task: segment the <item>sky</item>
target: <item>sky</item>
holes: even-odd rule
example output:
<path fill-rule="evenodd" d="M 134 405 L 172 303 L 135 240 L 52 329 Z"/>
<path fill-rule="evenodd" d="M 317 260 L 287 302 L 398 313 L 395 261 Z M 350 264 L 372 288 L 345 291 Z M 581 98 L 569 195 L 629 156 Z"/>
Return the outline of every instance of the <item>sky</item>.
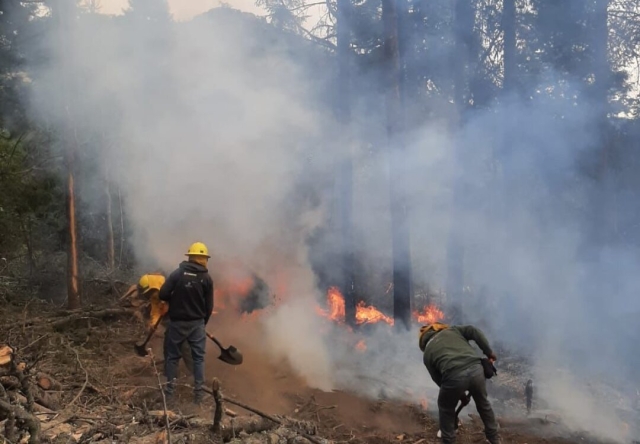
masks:
<path fill-rule="evenodd" d="M 168 0 L 170 10 L 174 18 L 179 21 L 188 20 L 197 15 L 219 6 L 224 3 L 233 8 L 252 13 L 262 15 L 264 14 L 264 10 L 255 5 L 255 0 L 228 0 L 224 1 L 216 0 Z M 120 14 L 123 9 L 127 8 L 128 0 L 100 0 L 101 12 L 108 14 Z"/>

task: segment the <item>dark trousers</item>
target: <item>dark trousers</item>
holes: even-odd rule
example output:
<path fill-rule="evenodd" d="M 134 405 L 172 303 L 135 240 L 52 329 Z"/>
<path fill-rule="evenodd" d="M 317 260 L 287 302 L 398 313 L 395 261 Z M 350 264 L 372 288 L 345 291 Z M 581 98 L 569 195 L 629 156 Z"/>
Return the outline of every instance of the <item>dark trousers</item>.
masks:
<path fill-rule="evenodd" d="M 184 362 L 189 375 L 193 375 L 193 361 L 191 349 L 189 345 L 188 341 L 184 341 L 181 347 L 181 352 L 182 358 Z M 166 363 L 167 358 L 166 345 L 167 335 L 165 334 L 164 338 L 163 347 L 163 357 Z M 166 364 L 165 366 L 165 372 L 166 370 Z"/>
<path fill-rule="evenodd" d="M 167 384 L 166 393 L 171 395 L 175 388 L 175 381 L 178 376 L 178 370 L 179 360 L 183 357 L 182 350 L 184 343 L 187 342 L 191 351 L 191 356 L 193 363 L 194 391 L 197 398 L 201 398 L 204 381 L 204 362 L 206 343 L 206 337 L 204 320 L 197 320 L 195 321 L 174 321 L 170 322 L 165 332 L 164 350 L 165 358 L 165 375 L 167 379 Z"/>
<path fill-rule="evenodd" d="M 478 363 L 478 365 L 446 377 L 441 386 L 438 398 L 439 418 L 443 444 L 454 444 L 456 440 L 455 424 L 456 420 L 455 410 L 459 401 L 463 396 L 465 391 L 469 391 L 476 405 L 477 410 L 484 424 L 486 437 L 491 444 L 496 444 L 500 443 L 497 423 L 494 413 L 487 397 L 486 382 L 482 366 Z"/>

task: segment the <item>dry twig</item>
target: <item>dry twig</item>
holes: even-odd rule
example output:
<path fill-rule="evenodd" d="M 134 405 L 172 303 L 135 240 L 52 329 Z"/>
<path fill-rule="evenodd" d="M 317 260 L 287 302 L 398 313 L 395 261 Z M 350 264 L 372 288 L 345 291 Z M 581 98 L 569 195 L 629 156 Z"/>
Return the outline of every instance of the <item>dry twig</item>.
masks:
<path fill-rule="evenodd" d="M 152 361 L 158 384 L 158 387 L 161 393 L 163 404 L 165 425 L 167 444 L 171 444 L 171 440 L 170 425 L 168 417 L 167 408 L 166 398 L 165 394 L 155 360 L 152 350 L 149 348 L 148 350 L 151 361 Z"/>
<path fill-rule="evenodd" d="M 82 386 L 79 391 L 73 399 L 65 408 L 65 410 L 69 409 L 79 398 L 86 388 L 88 384 L 89 380 L 89 375 L 87 371 L 84 367 L 79 357 L 78 351 L 67 344 L 67 347 L 75 353 L 77 361 L 80 367 L 85 373 L 85 380 Z"/>

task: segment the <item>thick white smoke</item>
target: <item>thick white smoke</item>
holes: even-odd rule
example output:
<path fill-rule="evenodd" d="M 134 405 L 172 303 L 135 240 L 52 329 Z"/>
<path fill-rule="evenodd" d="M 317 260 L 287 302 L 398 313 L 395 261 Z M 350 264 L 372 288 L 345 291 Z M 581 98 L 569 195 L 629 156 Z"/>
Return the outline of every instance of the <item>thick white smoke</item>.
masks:
<path fill-rule="evenodd" d="M 227 9 L 183 23 L 155 20 L 152 13 L 130 14 L 120 18 L 84 15 L 67 29 L 69 58 L 52 45 L 50 63 L 36 75 L 32 104 L 35 115 L 64 127 L 63 104 L 70 99 L 75 129 L 100 136 L 80 141 L 79 149 L 94 149 L 103 168 L 121 188 L 133 234 L 132 241 L 141 267 L 160 265 L 168 271 L 177 265 L 190 242 L 203 241 L 212 249 L 212 267 L 237 261 L 264 278 L 283 302 L 264 317 L 264 344 L 276 359 L 286 359 L 314 388 L 351 388 L 364 394 L 418 400 L 435 391 L 422 364 L 416 332 L 393 333 L 382 326 L 369 333 L 367 354 L 354 353 L 353 344 L 341 328 L 323 334 L 323 325 L 314 308 L 321 295 L 309 261 L 306 241 L 316 228 L 327 223 L 327 191 L 334 177 L 336 160 L 347 151 L 334 134 L 336 126 L 321 92 L 333 75 L 331 61 L 319 48 L 300 44 L 297 37 L 280 35 L 261 20 Z M 571 364 L 562 360 L 568 343 L 583 351 L 591 347 L 593 300 L 587 300 L 579 284 L 583 272 L 575 257 L 581 242 L 578 216 L 560 204 L 544 205 L 561 192 L 568 203 L 585 198 L 583 193 L 572 193 L 582 155 L 590 148 L 594 133 L 590 111 L 542 99 L 533 105 L 514 100 L 476 115 L 456 132 L 440 122 L 428 122 L 408 139 L 405 178 L 412 225 L 412 253 L 415 279 L 442 288 L 446 275 L 446 243 L 450 227 L 453 147 L 461 148 L 465 162 L 464 180 L 469 186 L 462 211 L 466 280 L 476 288 L 488 287 L 487 299 L 466 301 L 473 318 L 489 320 L 492 340 L 534 351 L 539 361 L 538 386 L 556 388 L 558 379 L 543 369 Z M 363 141 L 355 156 L 354 213 L 358 250 L 371 270 L 386 272 L 390 269 L 389 177 L 383 139 L 384 124 L 372 118 L 371 146 Z M 596 396 L 581 391 L 580 406 L 565 402 L 566 393 L 551 389 L 544 395 L 580 428 L 593 423 L 601 430 L 614 430 L 616 418 Z M 496 141 L 506 137 L 513 148 L 501 164 L 508 169 L 504 176 L 490 174 Z M 623 306 L 638 282 L 635 277 L 612 303 Z M 517 187 L 519 199 L 502 204 L 502 193 Z M 621 376 L 622 357 L 610 355 L 613 372 Z M 615 333 L 600 330 L 598 345 L 615 339 Z M 65 76 L 74 87 L 66 98 L 59 86 Z M 586 359 L 584 368 L 595 369 L 595 360 Z M 372 90 L 370 100 L 383 99 Z M 630 267 L 618 277 L 628 279 Z M 619 440 L 619 432 L 604 434 Z M 497 187 L 493 177 L 504 177 Z M 614 261 L 623 254 L 613 250 Z"/>

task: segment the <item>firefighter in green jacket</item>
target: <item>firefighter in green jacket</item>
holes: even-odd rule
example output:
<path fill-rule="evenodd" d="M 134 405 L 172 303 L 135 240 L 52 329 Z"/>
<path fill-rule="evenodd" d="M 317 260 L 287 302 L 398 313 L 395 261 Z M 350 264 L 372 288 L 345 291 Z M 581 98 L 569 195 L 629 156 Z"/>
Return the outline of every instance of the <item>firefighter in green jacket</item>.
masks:
<path fill-rule="evenodd" d="M 457 419 L 455 411 L 458 401 L 462 399 L 467 391 L 474 400 L 479 414 L 484 424 L 486 438 L 492 444 L 501 444 L 496 420 L 493 410 L 487 396 L 485 373 L 479 356 L 469 343 L 470 339 L 474 341 L 491 362 L 495 361 L 496 357 L 483 333 L 478 329 L 472 326 L 451 326 L 440 323 L 434 323 L 420 328 L 419 346 L 423 354 L 423 361 L 429 372 L 432 379 L 440 388 L 438 399 L 439 421 L 443 444 L 454 444 L 456 439 L 455 423 Z"/>

